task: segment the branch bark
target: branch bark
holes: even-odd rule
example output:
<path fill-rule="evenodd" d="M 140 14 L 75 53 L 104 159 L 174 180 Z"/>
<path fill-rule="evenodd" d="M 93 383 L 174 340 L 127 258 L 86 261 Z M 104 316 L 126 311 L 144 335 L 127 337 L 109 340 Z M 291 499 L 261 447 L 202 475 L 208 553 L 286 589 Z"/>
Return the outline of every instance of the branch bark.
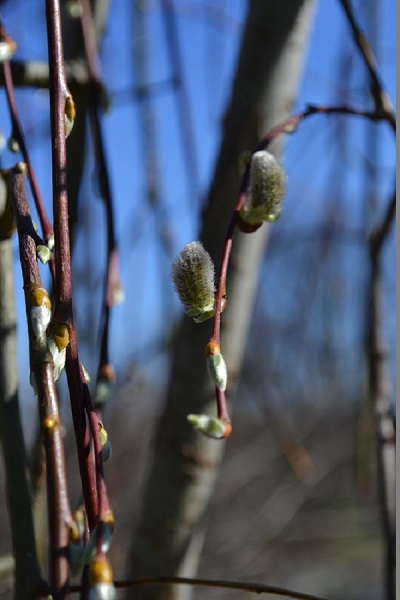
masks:
<path fill-rule="evenodd" d="M 0 238 L 0 288 L 1 292 L 0 313 L 0 437 L 4 462 L 7 498 L 10 520 L 13 551 L 15 562 L 15 578 L 14 599 L 29 599 L 34 588 L 40 588 L 42 581 L 36 552 L 32 510 L 32 502 L 28 478 L 27 459 L 19 406 L 17 362 L 17 327 L 14 297 L 13 264 L 11 239 L 4 229 L 4 216 L 9 208 L 6 198 L 4 180 L 1 178 L 0 201 L 0 220 L 2 224 Z"/>

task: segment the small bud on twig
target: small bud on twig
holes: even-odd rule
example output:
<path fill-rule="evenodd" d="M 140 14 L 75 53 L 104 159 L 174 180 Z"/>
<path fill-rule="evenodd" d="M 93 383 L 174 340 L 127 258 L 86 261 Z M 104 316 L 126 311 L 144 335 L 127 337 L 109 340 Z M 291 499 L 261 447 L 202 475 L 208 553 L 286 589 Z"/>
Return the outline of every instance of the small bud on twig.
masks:
<path fill-rule="evenodd" d="M 65 103 L 65 136 L 67 139 L 73 129 L 76 113 L 75 106 L 72 96 L 67 96 Z"/>
<path fill-rule="evenodd" d="M 66 348 L 69 343 L 69 331 L 67 325 L 60 323 L 53 323 L 48 336 L 48 349 L 53 359 L 54 366 L 53 377 L 55 382 L 58 380 L 65 365 L 66 355 Z"/>
<path fill-rule="evenodd" d="M 218 439 L 227 438 L 231 431 L 231 424 L 218 418 L 203 414 L 202 415 L 190 414 L 187 417 L 188 422 L 192 425 L 195 430 L 209 438 Z"/>
<path fill-rule="evenodd" d="M 52 254 L 51 251 L 48 246 L 42 244 L 38 244 L 36 248 L 37 257 L 38 257 L 42 264 L 47 264 L 51 258 Z"/>
<path fill-rule="evenodd" d="M 106 462 L 111 459 L 112 453 L 112 448 L 111 443 L 108 437 L 108 434 L 102 423 L 99 420 L 99 436 L 101 447 L 101 453 L 103 462 Z"/>
<path fill-rule="evenodd" d="M 42 339 L 44 336 L 47 328 L 51 319 L 51 302 L 47 292 L 43 287 L 37 287 L 30 292 L 29 301 L 30 307 L 30 319 L 33 333 L 36 339 Z"/>
<path fill-rule="evenodd" d="M 105 557 L 97 557 L 91 562 L 89 570 L 89 581 L 90 585 L 89 600 L 114 600 L 115 596 L 115 588 L 113 584 L 113 577 L 112 570 L 109 563 Z"/>
<path fill-rule="evenodd" d="M 15 52 L 17 47 L 15 42 L 10 37 L 6 36 L 0 43 L 0 62 L 8 61 L 11 59 Z"/>
<path fill-rule="evenodd" d="M 193 316 L 196 323 L 201 322 L 213 316 L 214 312 L 215 298 L 214 265 L 209 254 L 204 248 L 201 242 L 195 241 L 185 246 L 176 259 L 172 266 L 172 276 L 175 288 L 183 305 L 188 309 L 186 311 L 189 316 Z"/>
<path fill-rule="evenodd" d="M 225 361 L 220 351 L 219 344 L 214 341 L 212 341 L 207 344 L 205 351 L 207 358 L 207 366 L 209 373 L 213 380 L 217 388 L 223 391 L 227 390 L 226 389 L 227 383 L 227 369 Z"/>

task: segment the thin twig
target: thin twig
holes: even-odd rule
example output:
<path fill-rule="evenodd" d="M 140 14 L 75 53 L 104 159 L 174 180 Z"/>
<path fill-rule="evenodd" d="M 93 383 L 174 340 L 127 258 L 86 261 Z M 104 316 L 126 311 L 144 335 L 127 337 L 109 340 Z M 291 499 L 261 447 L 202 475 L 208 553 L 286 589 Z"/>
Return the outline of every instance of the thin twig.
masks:
<path fill-rule="evenodd" d="M 379 74 L 377 68 L 377 62 L 373 51 L 368 39 L 362 31 L 355 18 L 351 2 L 351 0 L 340 0 L 353 34 L 353 38 L 360 51 L 360 52 L 371 78 L 371 93 L 375 103 L 376 111 L 382 113 L 392 128 L 395 133 L 396 129 L 396 122 L 392 103 L 388 95 L 385 91 Z"/>
<path fill-rule="evenodd" d="M 122 290 L 119 272 L 119 258 L 115 232 L 113 200 L 100 115 L 104 94 L 104 89 L 99 62 L 96 44 L 95 28 L 90 3 L 86 0 L 81 0 L 82 11 L 81 16 L 81 24 L 85 51 L 89 74 L 89 80 L 90 100 L 89 109 L 92 137 L 94 146 L 100 193 L 105 205 L 107 232 L 107 256 L 105 286 L 102 317 L 101 322 L 101 333 L 100 356 L 97 377 L 97 384 L 103 382 L 109 384 L 115 375 L 109 360 L 109 336 L 111 308 L 115 303 L 118 293 Z M 101 417 L 104 402 L 96 402 L 95 409 Z"/>
<path fill-rule="evenodd" d="M 175 577 L 157 577 L 155 578 L 114 581 L 115 588 L 120 589 L 125 589 L 153 585 L 188 585 L 198 587 L 206 587 L 236 590 L 259 594 L 270 594 L 298 600 L 328 600 L 320 596 L 299 592 L 275 586 L 264 584 L 242 582 L 226 580 L 199 579 L 195 578 Z M 71 586 L 71 593 L 80 592 L 80 586 Z"/>
<path fill-rule="evenodd" d="M 23 131 L 18 114 L 10 65 L 10 61 L 2 61 L 2 67 L 4 78 L 4 83 L 8 105 L 10 113 L 12 128 L 12 136 L 17 140 L 20 147 L 23 158 L 27 166 L 29 181 L 42 229 L 44 239 L 46 243 L 53 237 L 53 229 L 47 214 L 28 152 Z M 0 42 L 9 39 L 1 20 L 0 19 Z"/>

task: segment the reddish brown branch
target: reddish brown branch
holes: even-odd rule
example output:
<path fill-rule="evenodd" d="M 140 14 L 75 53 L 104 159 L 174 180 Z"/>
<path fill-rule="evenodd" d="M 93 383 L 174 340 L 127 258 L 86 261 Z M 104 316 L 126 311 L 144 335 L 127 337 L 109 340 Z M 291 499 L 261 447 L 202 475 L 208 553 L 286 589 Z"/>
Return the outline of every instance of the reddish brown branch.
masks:
<path fill-rule="evenodd" d="M 109 333 L 111 308 L 115 303 L 116 295 L 121 288 L 119 269 L 118 250 L 116 242 L 114 219 L 113 201 L 100 116 L 104 95 L 104 86 L 102 80 L 98 57 L 94 23 L 89 0 L 81 0 L 82 11 L 81 18 L 81 24 L 85 51 L 89 74 L 90 103 L 89 108 L 92 138 L 94 146 L 100 193 L 105 205 L 107 232 L 107 257 L 105 287 L 103 308 L 100 353 L 100 357 L 97 376 L 97 382 L 107 379 L 107 374 L 114 373 L 109 362 Z M 97 404 L 96 409 L 101 416 L 102 404 Z"/>
<path fill-rule="evenodd" d="M 48 513 L 50 544 L 50 577 L 53 596 L 56 600 L 64 599 L 68 587 L 69 571 L 68 556 L 69 528 L 71 516 L 67 493 L 64 454 L 58 405 L 53 376 L 53 365 L 46 346 L 46 339 L 38 340 L 33 334 L 31 322 L 31 310 L 30 294 L 33 289 L 42 288 L 41 278 L 36 259 L 36 247 L 33 227 L 26 193 L 23 169 L 19 165 L 10 172 L 10 194 L 18 231 L 21 267 L 24 285 L 30 344 L 30 357 L 31 369 L 37 389 L 39 411 L 46 458 Z"/>
<path fill-rule="evenodd" d="M 10 61 L 2 61 L 2 67 L 6 94 L 12 125 L 12 136 L 17 140 L 20 147 L 23 158 L 27 166 L 28 175 L 33 197 L 40 221 L 45 242 L 48 243 L 53 236 L 53 229 L 49 220 L 41 195 L 40 191 L 28 152 L 23 131 L 18 114 L 10 65 Z M 0 19 L 0 41 L 4 42 L 9 39 L 3 24 Z"/>
<path fill-rule="evenodd" d="M 49 69 L 50 100 L 51 136 L 52 164 L 53 197 L 54 234 L 55 240 L 55 299 L 54 320 L 71 325 L 72 321 L 72 288 L 70 264 L 70 243 L 68 221 L 68 202 L 66 172 L 67 161 L 66 152 L 65 109 L 67 100 L 72 97 L 68 90 L 65 77 L 61 29 L 60 8 L 58 0 L 46 0 L 46 12 L 48 39 Z"/>
<path fill-rule="evenodd" d="M 223 249 L 215 299 L 215 312 L 213 322 L 213 326 L 210 341 L 214 341 L 220 344 L 221 311 L 225 300 L 227 274 L 234 232 L 238 223 L 238 214 L 246 199 L 246 192 L 249 182 L 249 175 L 250 169 L 248 165 L 242 177 L 237 200 L 231 218 L 228 228 Z M 355 108 L 344 105 L 331 107 L 314 105 L 309 104 L 304 111 L 288 117 L 270 131 L 258 144 L 254 151 L 265 150 L 270 144 L 274 140 L 283 133 L 291 133 L 295 131 L 302 121 L 313 115 L 328 115 L 339 114 L 351 116 L 359 116 L 376 122 L 388 119 L 386 113 L 379 111 L 369 111 Z M 217 392 L 217 403 L 218 411 L 221 412 L 221 399 Z"/>
<path fill-rule="evenodd" d="M 70 340 L 67 350 L 66 368 L 81 477 L 86 510 L 90 529 L 94 527 L 98 519 L 98 501 L 93 462 L 90 451 L 90 438 L 85 415 L 85 403 L 75 329 L 73 323 L 71 267 L 67 186 L 66 175 L 66 146 L 65 115 L 67 102 L 72 100 L 66 84 L 61 33 L 60 8 L 58 0 L 46 0 L 46 12 L 48 36 L 50 91 L 51 125 L 52 138 L 53 204 L 55 244 L 55 264 L 56 268 L 54 321 L 68 324 Z"/>

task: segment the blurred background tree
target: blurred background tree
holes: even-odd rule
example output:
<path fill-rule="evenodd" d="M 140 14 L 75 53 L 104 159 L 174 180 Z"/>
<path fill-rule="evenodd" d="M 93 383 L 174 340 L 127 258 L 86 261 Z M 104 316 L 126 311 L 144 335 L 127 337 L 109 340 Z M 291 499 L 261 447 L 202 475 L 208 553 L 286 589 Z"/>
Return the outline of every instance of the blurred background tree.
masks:
<path fill-rule="evenodd" d="M 170 264 L 185 242 L 201 237 L 218 265 L 227 224 L 239 187 L 241 151 L 254 149 L 258 139 L 291 112 L 304 109 L 307 102 L 374 109 L 370 77 L 358 53 L 340 2 L 161 2 L 94 2 L 102 72 L 109 109 L 102 122 L 114 207 L 125 303 L 112 312 L 109 350 L 118 378 L 104 417 L 113 445 L 113 458 L 106 470 L 117 523 L 111 555 L 117 577 L 149 575 L 194 575 L 198 566 L 203 577 L 264 581 L 334 598 L 384 598 L 384 544 L 379 521 L 374 422 L 368 395 L 369 270 L 368 235 L 381 222 L 392 194 L 395 149 L 389 126 L 347 116 L 316 116 L 285 142 L 285 153 L 276 145 L 288 175 L 288 192 L 281 220 L 251 236 L 235 234 L 222 343 L 231 374 L 228 392 L 233 405 L 233 432 L 222 459 L 222 446 L 193 434 L 184 417 L 189 412 L 206 412 L 212 393 L 202 357 L 210 326 L 183 321 L 170 279 Z M 68 176 L 74 246 L 74 304 L 83 363 L 95 375 L 100 345 L 99 327 L 106 256 L 104 207 L 99 199 L 98 165 L 87 125 L 91 99 L 75 2 L 63 4 L 66 57 L 79 120 L 68 142 Z M 18 45 L 13 68 L 19 109 L 44 199 L 51 206 L 48 104 L 44 7 L 38 2 L 1 2 L 6 28 Z M 360 0 L 353 6 L 378 58 L 380 71 L 394 101 L 394 1 Z M 391 358 L 394 354 L 394 231 L 390 229 L 382 256 L 384 334 Z M 19 345 L 20 399 L 29 448 L 35 436 L 33 393 L 28 385 L 26 327 L 18 326 Z M 134 592 L 136 597 L 187 598 L 188 587 L 159 587 Z M 68 412 L 64 407 L 70 481 L 77 479 Z M 194 597 L 224 598 L 233 592 L 198 589 Z M 7 531 L 0 541 L 3 556 L 11 550 Z M 1 160 L 5 167 L 15 160 L 4 147 Z M 11 134 L 6 119 L 1 124 L 6 139 Z M 17 314 L 23 315 L 22 296 L 17 298 Z M 391 383 L 395 378 L 394 361 L 389 362 Z M 216 483 L 216 470 L 222 461 L 221 475 Z M 394 392 L 388 396 L 394 411 Z M 16 264 L 17 291 L 20 274 Z"/>

